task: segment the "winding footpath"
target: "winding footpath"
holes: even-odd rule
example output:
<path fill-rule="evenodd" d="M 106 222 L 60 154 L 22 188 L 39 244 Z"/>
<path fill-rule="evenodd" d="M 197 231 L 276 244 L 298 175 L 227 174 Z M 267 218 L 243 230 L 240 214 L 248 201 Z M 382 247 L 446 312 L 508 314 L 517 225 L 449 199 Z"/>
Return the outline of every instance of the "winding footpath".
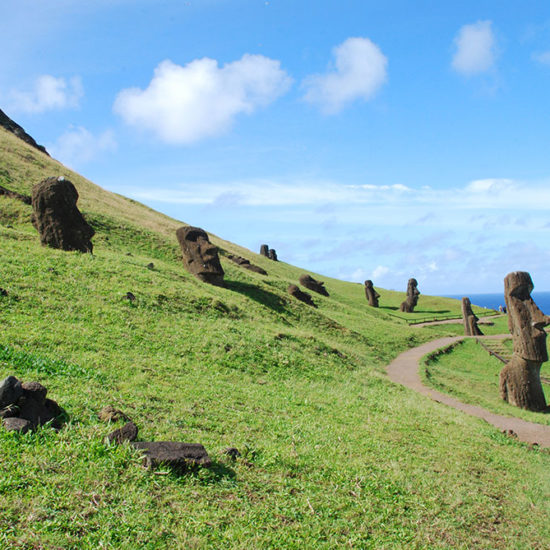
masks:
<path fill-rule="evenodd" d="M 473 416 L 481 418 L 501 430 L 512 430 L 521 441 L 532 444 L 536 443 L 541 447 L 550 447 L 550 426 L 541 425 L 513 417 L 504 416 L 492 413 L 481 407 L 463 403 L 450 396 L 428 387 L 423 384 L 419 374 L 419 363 L 422 357 L 429 353 L 448 346 L 465 338 L 460 336 L 437 339 L 407 351 L 401 354 L 387 366 L 387 373 L 390 379 L 436 401 L 447 405 Z"/>

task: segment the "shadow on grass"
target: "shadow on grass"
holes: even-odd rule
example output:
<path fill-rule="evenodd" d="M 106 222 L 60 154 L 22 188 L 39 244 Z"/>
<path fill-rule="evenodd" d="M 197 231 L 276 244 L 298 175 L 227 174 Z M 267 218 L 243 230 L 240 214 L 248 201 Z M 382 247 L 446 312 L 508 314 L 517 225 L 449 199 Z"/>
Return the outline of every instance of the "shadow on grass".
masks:
<path fill-rule="evenodd" d="M 283 300 L 277 295 L 254 285 L 237 281 L 225 281 L 226 287 L 230 290 L 240 293 L 261 304 L 279 313 L 286 311 L 285 304 Z"/>

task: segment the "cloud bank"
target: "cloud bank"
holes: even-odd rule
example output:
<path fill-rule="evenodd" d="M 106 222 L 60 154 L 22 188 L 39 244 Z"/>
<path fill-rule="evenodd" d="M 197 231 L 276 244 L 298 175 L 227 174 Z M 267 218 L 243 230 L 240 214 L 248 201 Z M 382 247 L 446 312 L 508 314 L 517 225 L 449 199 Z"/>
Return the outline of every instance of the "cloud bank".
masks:
<path fill-rule="evenodd" d="M 197 59 L 184 66 L 178 65 L 169 60 L 162 61 L 155 69 L 153 78 L 146 89 L 131 88 L 120 91 L 115 101 L 114 110 L 127 124 L 148 130 L 164 142 L 172 144 L 188 144 L 224 133 L 233 123 L 236 116 L 243 113 L 248 114 L 272 102 L 288 90 L 292 80 L 280 66 L 280 62 L 260 55 L 245 54 L 240 60 L 219 67 L 216 60 L 208 58 Z"/>
<path fill-rule="evenodd" d="M 491 26 L 491 21 L 479 21 L 475 23 L 462 26 L 454 40 L 456 51 L 452 60 L 452 68 L 457 72 L 466 76 L 470 76 L 488 71 L 493 67 L 495 60 L 495 52 L 496 44 L 494 35 Z"/>
<path fill-rule="evenodd" d="M 42 75 L 37 78 L 31 90 L 27 91 L 11 90 L 8 95 L 7 101 L 11 111 L 16 112 L 30 114 L 42 113 L 46 111 L 55 110 L 59 110 L 78 107 L 81 99 L 84 94 L 82 83 L 80 77 L 73 77 L 68 80 L 48 75 Z"/>
<path fill-rule="evenodd" d="M 327 73 L 312 75 L 304 79 L 303 86 L 306 90 L 304 97 L 306 101 L 316 105 L 326 114 L 333 114 L 337 113 L 350 103 L 359 99 L 370 100 L 387 80 L 387 59 L 378 46 L 367 38 L 349 38 L 333 49 L 334 65 Z"/>

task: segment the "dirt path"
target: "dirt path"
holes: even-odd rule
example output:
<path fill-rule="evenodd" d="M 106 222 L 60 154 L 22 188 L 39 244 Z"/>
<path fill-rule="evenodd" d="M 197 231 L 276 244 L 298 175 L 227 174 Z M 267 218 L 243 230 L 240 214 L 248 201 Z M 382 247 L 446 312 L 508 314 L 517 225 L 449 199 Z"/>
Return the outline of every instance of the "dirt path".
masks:
<path fill-rule="evenodd" d="M 462 324 L 463 322 L 462 318 L 458 316 L 458 318 L 442 320 L 438 321 L 429 321 L 415 324 L 411 324 L 410 327 L 420 327 L 437 325 L 450 324 Z M 483 317 L 479 319 L 478 324 L 482 325 L 488 322 L 491 322 L 498 318 L 502 317 L 504 315 L 492 315 L 494 316 Z"/>
<path fill-rule="evenodd" d="M 464 338 L 463 336 L 456 336 L 437 339 L 407 351 L 398 356 L 387 368 L 387 374 L 392 381 L 398 383 L 416 391 L 434 400 L 445 404 L 469 414 L 483 419 L 501 430 L 513 430 L 521 441 L 529 443 L 537 443 L 541 447 L 550 447 L 550 426 L 532 423 L 518 418 L 504 416 L 492 413 L 480 407 L 463 403 L 454 398 L 423 385 L 419 372 L 419 360 L 428 353 L 447 346 Z M 501 335 L 501 337 L 509 337 L 509 335 Z"/>

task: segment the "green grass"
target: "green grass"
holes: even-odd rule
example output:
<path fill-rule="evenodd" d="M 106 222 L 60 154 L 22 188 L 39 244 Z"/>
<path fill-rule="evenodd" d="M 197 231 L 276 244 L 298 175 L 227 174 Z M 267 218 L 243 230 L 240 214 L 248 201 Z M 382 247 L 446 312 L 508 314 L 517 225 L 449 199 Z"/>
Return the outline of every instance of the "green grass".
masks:
<path fill-rule="evenodd" d="M 478 405 L 498 414 L 517 417 L 533 422 L 550 425 L 550 414 L 530 412 L 508 404 L 499 398 L 499 375 L 504 365 L 501 361 L 492 356 L 472 339 L 467 339 L 452 348 L 449 353 L 438 354 L 433 360 L 424 360 L 421 369 L 422 378 L 426 384 L 442 392 L 447 393 L 463 402 Z M 541 375 L 550 378 L 550 365 L 546 362 L 541 369 Z M 550 384 L 542 382 L 546 396 L 550 398 Z"/>
<path fill-rule="evenodd" d="M 399 352 L 439 336 L 453 334 L 457 326 L 408 327 L 406 321 L 392 316 L 405 294 L 381 289 L 381 309 L 368 308 L 362 286 L 322 277 L 331 297 L 315 296 L 316 310 L 292 299 L 285 290 L 305 270 L 267 259 L 213 236 L 221 250 L 244 256 L 268 271 L 267 277 L 243 269 L 222 257 L 227 289 L 203 284 L 183 270 L 173 231 L 181 224 L 129 200 L 108 193 L 0 131 L 0 172 L 6 187 L 28 193 L 33 183 L 49 175 L 66 174 L 78 187 L 85 214 L 97 230 L 93 256 L 42 248 L 30 221 L 30 207 L 0 197 L 0 284 L 9 294 L 0 298 L 0 378 L 10 374 L 42 382 L 67 413 L 68 423 L 57 433 L 48 427 L 22 436 L 0 430 L 0 548 L 343 548 L 546 548 L 550 538 L 548 474 L 550 455 L 509 439 L 490 426 L 388 382 L 384 368 Z M 138 455 L 126 446 L 109 446 L 103 439 L 115 426 L 100 422 L 96 414 L 107 403 L 121 409 L 138 424 L 142 440 L 173 440 L 203 443 L 215 463 L 211 469 L 196 469 L 182 475 L 164 468 L 149 472 L 142 467 Z M 459 301 L 421 295 L 415 316 L 441 311 L 459 315 Z M 232 445 L 243 454 L 234 463 L 222 451 Z M 134 303 L 124 298 L 129 290 L 137 297 Z"/>

